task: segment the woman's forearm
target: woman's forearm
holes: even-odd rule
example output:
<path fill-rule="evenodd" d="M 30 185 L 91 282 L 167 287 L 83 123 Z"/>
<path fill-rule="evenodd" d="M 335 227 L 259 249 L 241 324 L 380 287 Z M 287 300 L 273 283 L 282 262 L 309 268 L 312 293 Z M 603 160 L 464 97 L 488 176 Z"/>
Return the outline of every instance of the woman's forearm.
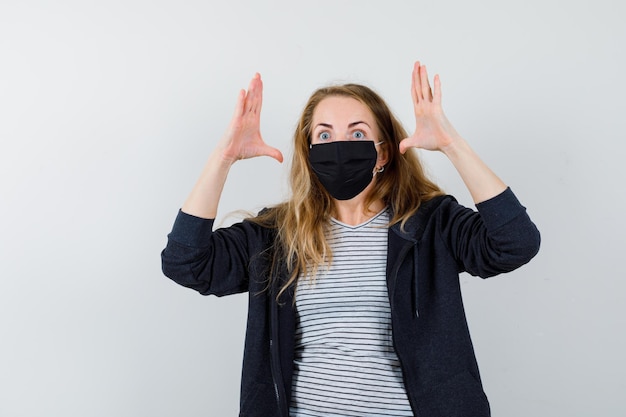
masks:
<path fill-rule="evenodd" d="M 204 167 L 200 176 L 188 197 L 181 208 L 183 212 L 202 218 L 212 219 L 216 218 L 219 202 L 228 173 L 233 163 L 231 160 L 223 157 L 223 152 L 220 145 L 210 155 Z"/>
<path fill-rule="evenodd" d="M 470 193 L 473 199 L 475 204 L 485 201 L 503 192 L 507 187 L 505 183 L 486 165 L 464 139 L 458 137 L 441 151 L 448 157 L 459 173 Z"/>

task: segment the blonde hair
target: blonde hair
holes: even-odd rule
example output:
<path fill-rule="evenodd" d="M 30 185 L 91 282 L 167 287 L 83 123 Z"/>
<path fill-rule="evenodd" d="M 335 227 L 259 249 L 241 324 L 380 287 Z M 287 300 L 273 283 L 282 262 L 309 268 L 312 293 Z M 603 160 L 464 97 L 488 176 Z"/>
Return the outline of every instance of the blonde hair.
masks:
<path fill-rule="evenodd" d="M 365 203 L 365 207 L 380 199 L 391 209 L 392 217 L 389 224 L 401 223 L 402 228 L 423 202 L 443 193 L 435 183 L 428 179 L 416 153 L 410 150 L 403 155 L 399 151 L 399 142 L 408 135 L 382 98 L 368 87 L 356 83 L 320 88 L 313 93 L 304 108 L 294 134 L 294 149 L 290 175 L 291 199 L 265 211 L 250 221 L 277 229 L 277 237 L 273 250 L 273 261 L 268 284 L 273 280 L 279 265 L 285 266 L 290 275 L 278 293 L 278 297 L 298 280 L 298 276 L 314 277 L 319 267 L 330 263 L 333 255 L 325 238 L 325 230 L 334 208 L 333 199 L 321 184 L 312 170 L 309 161 L 313 114 L 318 104 L 324 99 L 331 96 L 340 96 L 354 98 L 368 107 L 374 116 L 378 128 L 380 145 L 389 157 L 383 173 L 377 174 L 374 186 Z"/>

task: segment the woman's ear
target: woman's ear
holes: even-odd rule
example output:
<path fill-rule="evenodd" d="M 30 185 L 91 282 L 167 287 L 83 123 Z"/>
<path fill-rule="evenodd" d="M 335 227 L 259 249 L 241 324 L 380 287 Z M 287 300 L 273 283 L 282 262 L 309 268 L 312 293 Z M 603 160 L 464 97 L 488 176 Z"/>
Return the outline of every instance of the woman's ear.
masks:
<path fill-rule="evenodd" d="M 386 147 L 384 143 L 381 143 L 381 144 L 377 146 L 377 159 L 376 166 L 379 167 L 384 167 L 387 163 L 389 159 L 388 152 Z"/>

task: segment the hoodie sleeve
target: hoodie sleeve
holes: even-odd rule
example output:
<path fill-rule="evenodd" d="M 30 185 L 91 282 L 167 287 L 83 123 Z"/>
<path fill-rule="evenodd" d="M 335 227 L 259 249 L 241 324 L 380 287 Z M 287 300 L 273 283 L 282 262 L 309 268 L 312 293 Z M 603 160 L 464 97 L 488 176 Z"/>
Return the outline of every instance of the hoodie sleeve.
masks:
<path fill-rule="evenodd" d="M 259 228 L 246 221 L 229 227 L 213 231 L 214 219 L 203 219 L 179 211 L 168 239 L 167 245 L 161 254 L 163 274 L 179 284 L 195 290 L 204 295 L 210 294 L 220 296 L 243 292 L 248 290 L 249 275 L 249 267 L 252 254 L 259 250 L 262 240 Z"/>
<path fill-rule="evenodd" d="M 485 278 L 513 270 L 527 263 L 537 254 L 540 244 L 540 233 L 511 189 L 508 188 L 500 194 L 476 205 L 478 212 L 462 206 L 453 200 L 447 200 L 439 214 L 440 233 L 459 265 L 460 270 Z"/>

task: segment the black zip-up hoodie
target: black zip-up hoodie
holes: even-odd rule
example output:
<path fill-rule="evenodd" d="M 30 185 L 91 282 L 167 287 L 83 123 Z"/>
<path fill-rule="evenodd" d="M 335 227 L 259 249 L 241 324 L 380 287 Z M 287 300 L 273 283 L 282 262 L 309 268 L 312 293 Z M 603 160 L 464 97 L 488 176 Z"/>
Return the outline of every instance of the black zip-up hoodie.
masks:
<path fill-rule="evenodd" d="M 462 271 L 485 278 L 513 270 L 526 263 L 538 252 L 540 241 L 539 232 L 511 190 L 507 189 L 499 195 L 477 205 L 478 212 L 462 206 L 451 196 L 438 197 L 423 204 L 401 231 L 398 224 L 390 226 L 388 237 L 387 282 L 391 311 L 394 346 L 402 367 L 404 383 L 414 415 L 421 417 L 485 417 L 490 415 L 489 404 L 483 390 L 462 303 L 459 275 Z M 275 294 L 287 275 L 283 271 L 268 291 L 269 252 L 276 236 L 275 231 L 247 221 L 213 231 L 213 220 L 202 219 L 179 212 L 162 255 L 162 266 L 165 274 L 178 283 L 204 294 L 221 296 L 249 291 L 249 305 L 241 384 L 240 417 L 287 417 L 291 392 L 294 349 L 295 315 L 292 292 L 286 291 L 277 303 Z"/>

